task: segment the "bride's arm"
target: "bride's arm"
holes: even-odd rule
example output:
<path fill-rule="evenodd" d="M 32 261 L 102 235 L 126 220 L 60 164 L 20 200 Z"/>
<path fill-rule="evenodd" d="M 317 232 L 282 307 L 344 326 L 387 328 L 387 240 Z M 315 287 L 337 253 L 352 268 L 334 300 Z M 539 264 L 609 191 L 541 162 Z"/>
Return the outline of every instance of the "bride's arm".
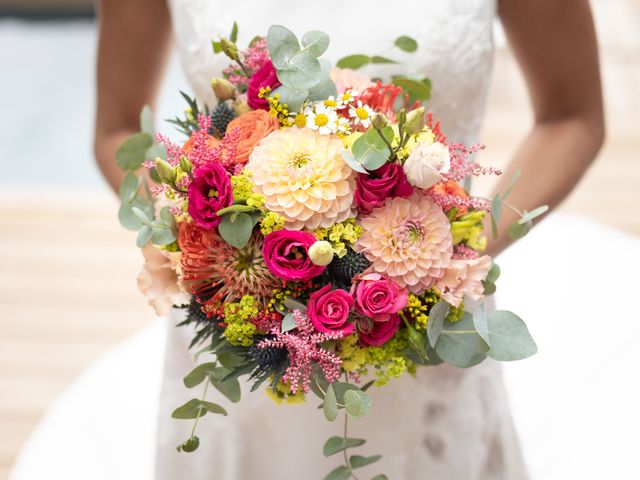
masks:
<path fill-rule="evenodd" d="M 500 16 L 511 47 L 525 76 L 535 120 L 532 128 L 499 182 L 496 192 L 504 190 L 518 168 L 523 175 L 508 200 L 516 207 L 529 210 L 543 204 L 554 207 L 567 196 L 580 179 L 594 159 L 604 140 L 604 119 L 596 37 L 588 0 L 501 0 Z M 517 218 L 504 208 L 499 228 L 499 239 L 490 244 L 490 253 L 496 254 L 510 243 L 506 233 L 507 226 Z"/>
<path fill-rule="evenodd" d="M 123 176 L 115 161 L 115 152 L 124 139 L 139 130 L 139 112 L 144 105 L 154 103 L 168 55 L 171 39 L 170 17 L 165 0 L 102 0 L 99 10 L 99 40 L 97 60 L 97 107 L 94 149 L 97 162 L 102 172 L 113 189 L 117 190 Z"/>

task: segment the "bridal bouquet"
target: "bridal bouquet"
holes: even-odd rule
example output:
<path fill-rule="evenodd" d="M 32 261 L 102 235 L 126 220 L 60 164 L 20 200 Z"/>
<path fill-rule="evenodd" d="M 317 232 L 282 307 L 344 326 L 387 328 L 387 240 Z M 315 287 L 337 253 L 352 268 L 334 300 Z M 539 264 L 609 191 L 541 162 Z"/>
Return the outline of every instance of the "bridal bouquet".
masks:
<path fill-rule="evenodd" d="M 342 409 L 350 418 L 366 415 L 373 402 L 367 390 L 425 366 L 445 362 L 458 367 L 470 367 L 489 357 L 500 361 L 530 357 L 537 349 L 521 319 L 511 312 L 485 310 L 483 299 L 494 291 L 499 269 L 485 253 L 484 217 L 491 213 L 494 226 L 508 192 L 490 199 L 473 197 L 465 186 L 471 176 L 501 173 L 479 165 L 472 156 L 481 147 L 448 142 L 439 125 L 422 105 L 430 96 L 430 81 L 395 76 L 387 83 L 367 77 L 356 69 L 369 63 L 395 63 L 382 56 L 352 55 L 341 60 L 335 69 L 321 57 L 330 42 L 325 32 L 309 31 L 299 40 L 288 28 L 272 25 L 266 37 L 255 37 L 244 51 L 237 48 L 237 26 L 228 37 L 212 43 L 215 52 L 225 54 L 231 61 L 222 78 L 212 79 L 212 88 L 218 100 L 216 106 L 202 106 L 188 96 L 186 115 L 171 120 L 187 137 L 180 145 L 153 131 L 149 109 L 142 111 L 142 131 L 124 142 L 116 158 L 127 173 L 120 191 L 122 225 L 135 230 L 147 263 L 138 281 L 159 314 L 175 306 L 186 309 L 184 324 L 194 327 L 193 346 L 200 346 L 199 355 L 212 355 L 184 378 L 186 388 L 204 384 L 204 394 L 175 409 L 174 418 L 198 420 L 207 413 L 227 415 L 223 407 L 206 399 L 206 389 L 212 385 L 232 402 L 240 401 L 239 377 L 246 376 L 253 392 L 262 385 L 276 402 L 303 403 L 311 391 L 320 398 L 326 419 L 334 421 Z M 344 455 L 345 461 L 325 478 L 348 479 L 353 470 L 379 460 L 379 456 Z M 345 435 L 328 439 L 323 454 L 332 455 L 365 443 Z M 545 208 L 523 213 L 508 231 L 515 238 L 524 235 Z M 399 37 L 396 47 L 410 53 L 418 48 L 413 38 Z M 177 449 L 191 452 L 199 446 L 194 434 Z M 133 173 L 143 165 L 149 172 L 143 176 Z"/>

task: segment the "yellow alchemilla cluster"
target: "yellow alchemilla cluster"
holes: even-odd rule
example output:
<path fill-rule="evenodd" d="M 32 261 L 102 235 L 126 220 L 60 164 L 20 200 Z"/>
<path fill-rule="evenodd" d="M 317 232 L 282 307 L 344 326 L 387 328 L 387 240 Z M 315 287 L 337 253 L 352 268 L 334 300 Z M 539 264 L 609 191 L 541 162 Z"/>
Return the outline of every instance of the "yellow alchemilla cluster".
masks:
<path fill-rule="evenodd" d="M 271 91 L 270 87 L 262 87 L 258 95 L 261 98 L 266 98 L 268 102 L 270 115 L 278 119 L 281 126 L 284 127 L 290 127 L 294 124 L 293 120 L 290 116 L 290 113 L 288 109 L 288 105 L 280 103 L 280 96 L 277 94 L 270 96 L 269 95 Z"/>
<path fill-rule="evenodd" d="M 224 335 L 229 343 L 236 346 L 251 346 L 253 343 L 253 338 L 256 333 L 257 329 L 255 325 L 249 321 L 256 316 L 259 311 L 255 297 L 246 295 L 238 302 L 224 304 L 224 318 L 226 325 Z"/>
<path fill-rule="evenodd" d="M 454 307 L 452 306 L 449 311 L 449 313 L 447 317 L 447 321 L 454 323 L 459 321 L 462 319 L 464 312 L 464 305 L 462 302 L 458 307 Z"/>
<path fill-rule="evenodd" d="M 485 251 L 487 244 L 487 238 L 484 234 L 483 222 L 486 212 L 482 211 L 473 211 L 462 216 L 451 223 L 451 232 L 454 245 L 463 242 L 469 247 L 479 251 Z"/>
<path fill-rule="evenodd" d="M 432 289 L 421 295 L 417 295 L 410 293 L 409 295 L 407 307 L 402 311 L 415 321 L 415 328 L 418 330 L 426 330 L 428 319 L 428 313 L 432 306 L 436 304 L 440 300 L 440 296 L 436 290 Z"/>
<path fill-rule="evenodd" d="M 426 125 L 421 132 L 410 136 L 404 147 L 397 152 L 398 159 L 407 159 L 416 146 L 421 143 L 425 143 L 430 144 L 434 142 L 435 136 L 431 130 Z M 391 143 L 394 148 L 398 146 L 400 139 L 398 127 L 396 124 L 391 125 L 394 132 L 394 139 Z"/>
<path fill-rule="evenodd" d="M 271 212 L 267 212 L 261 222 L 261 231 L 264 236 L 275 231 L 281 230 L 284 226 L 285 222 L 285 218 L 277 212 L 273 212 L 269 211 Z"/>
<path fill-rule="evenodd" d="M 357 372 L 361 373 L 363 368 L 365 367 L 366 359 L 366 351 L 358 345 L 358 340 L 357 335 L 351 335 L 339 341 L 339 346 L 338 353 L 343 362 L 342 367 L 345 372 Z"/>
<path fill-rule="evenodd" d="M 230 180 L 232 188 L 233 197 L 235 202 L 241 202 L 245 201 L 250 198 L 253 194 L 254 183 L 251 178 L 251 172 L 247 171 L 243 171 L 241 174 L 232 176 Z"/>
<path fill-rule="evenodd" d="M 341 259 L 347 252 L 346 244 L 353 245 L 364 232 L 363 228 L 359 225 L 356 225 L 354 218 L 350 218 L 342 222 L 338 223 L 328 228 L 320 228 L 313 231 L 313 232 L 318 240 L 325 240 L 331 243 L 335 254 Z"/>
<path fill-rule="evenodd" d="M 274 392 L 273 388 L 269 387 L 265 389 L 265 392 L 270 399 L 275 403 L 279 405 L 285 402 L 288 404 L 301 404 L 305 402 L 305 397 L 304 393 L 301 388 L 294 396 L 290 391 L 291 387 L 280 380 L 277 384 Z"/>

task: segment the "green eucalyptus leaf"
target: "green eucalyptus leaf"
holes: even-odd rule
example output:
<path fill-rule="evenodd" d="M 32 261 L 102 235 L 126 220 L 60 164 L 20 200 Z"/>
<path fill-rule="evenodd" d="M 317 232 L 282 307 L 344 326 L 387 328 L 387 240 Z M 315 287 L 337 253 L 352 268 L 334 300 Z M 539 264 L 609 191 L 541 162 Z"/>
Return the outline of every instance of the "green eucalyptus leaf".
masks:
<path fill-rule="evenodd" d="M 202 416 L 207 413 L 207 409 L 202 406 L 199 399 L 191 399 L 183 405 L 174 410 L 172 414 L 172 418 L 177 419 L 194 419 L 198 417 Z"/>
<path fill-rule="evenodd" d="M 366 415 L 370 410 L 372 404 L 372 400 L 370 396 L 364 392 L 360 390 L 349 389 L 344 394 L 344 403 L 347 413 L 353 417 L 357 418 Z"/>
<path fill-rule="evenodd" d="M 348 68 L 356 70 L 371 63 L 371 59 L 368 55 L 360 54 L 355 54 L 344 57 L 337 62 L 337 67 L 342 68 Z"/>
<path fill-rule="evenodd" d="M 443 329 L 436 345 L 436 352 L 441 359 L 446 362 L 457 367 L 464 368 L 473 366 L 481 362 L 486 358 L 489 347 L 475 329 L 473 321 L 472 315 L 465 311 L 461 320 L 454 322 L 445 321 Z"/>
<path fill-rule="evenodd" d="M 367 170 L 372 171 L 377 169 L 383 165 L 388 161 L 390 155 L 390 151 L 378 133 L 372 128 L 355 141 L 352 148 L 352 153 L 356 160 L 364 166 Z"/>
<path fill-rule="evenodd" d="M 376 64 L 397 64 L 398 62 L 388 58 L 381 56 L 375 56 L 371 57 L 371 63 Z"/>
<path fill-rule="evenodd" d="M 166 161 L 167 155 L 164 145 L 160 144 L 161 143 L 154 142 L 147 150 L 145 153 L 146 160 L 155 160 L 159 158 Z"/>
<path fill-rule="evenodd" d="M 532 221 L 533 220 L 538 217 L 545 213 L 549 210 L 549 206 L 547 204 L 542 206 L 538 207 L 533 210 L 529 212 L 525 212 L 523 216 L 517 222 L 522 225 Z"/>
<path fill-rule="evenodd" d="M 351 467 L 355 469 L 363 467 L 374 463 L 380 460 L 382 457 L 381 455 L 365 456 L 355 455 L 351 455 L 349 461 Z"/>
<path fill-rule="evenodd" d="M 450 309 L 450 304 L 443 300 L 441 300 L 434 305 L 429 312 L 427 326 L 427 333 L 428 341 L 434 349 L 442 331 L 445 319 L 446 319 Z"/>
<path fill-rule="evenodd" d="M 217 358 L 221 365 L 228 370 L 231 369 L 231 370 L 241 366 L 244 364 L 244 360 L 242 356 L 232 352 L 223 352 L 216 355 Z"/>
<path fill-rule="evenodd" d="M 492 265 L 487 275 L 486 280 L 490 282 L 495 283 L 498 279 L 500 277 L 501 271 L 499 265 L 495 263 L 492 263 Z"/>
<path fill-rule="evenodd" d="M 337 418 L 338 414 L 338 409 L 336 397 L 333 388 L 333 387 L 330 383 L 327 388 L 323 403 L 323 409 L 325 417 L 329 421 L 333 421 Z"/>
<path fill-rule="evenodd" d="M 482 280 L 483 290 L 483 294 L 486 295 L 492 295 L 496 292 L 497 288 L 495 284 L 489 281 L 485 280 L 483 282 Z"/>
<path fill-rule="evenodd" d="M 267 49 L 271 59 L 276 69 L 282 69 L 286 67 L 289 61 L 290 57 L 300 50 L 300 45 L 295 35 L 292 31 L 281 25 L 272 25 L 269 29 L 267 36 Z"/>
<path fill-rule="evenodd" d="M 316 86 L 312 87 L 309 91 L 309 99 L 313 101 L 317 101 L 325 99 L 333 96 L 333 97 L 337 96 L 337 88 L 334 82 L 330 77 L 326 77 L 321 80 Z"/>
<path fill-rule="evenodd" d="M 367 174 L 369 173 L 363 165 L 359 161 L 358 162 L 348 149 L 341 149 L 341 155 L 346 164 L 355 171 L 361 173 Z"/>
<path fill-rule="evenodd" d="M 418 47 L 417 41 L 408 36 L 400 36 L 394 42 L 395 46 L 404 51 L 410 53 L 412 53 L 416 51 Z"/>
<path fill-rule="evenodd" d="M 147 149 L 153 144 L 153 137 L 147 133 L 139 132 L 126 139 L 120 146 L 116 153 L 116 160 L 121 169 L 128 171 L 136 170 L 141 167 L 145 160 L 147 159 L 146 154 Z"/>
<path fill-rule="evenodd" d="M 372 480 L 388 480 L 388 478 L 387 476 L 383 474 L 379 474 L 372 478 Z"/>
<path fill-rule="evenodd" d="M 144 212 L 148 216 L 153 215 L 153 206 L 144 203 L 138 195 L 132 203 L 122 203 L 119 209 L 118 216 L 120 222 L 123 227 L 129 230 L 138 231 L 142 226 L 142 224 L 134 212 L 133 207 L 135 206 Z"/>
<path fill-rule="evenodd" d="M 280 82 L 286 87 L 298 89 L 309 89 L 315 86 L 319 83 L 319 77 L 321 73 L 321 65 L 317 58 L 307 52 L 303 51 L 293 56 L 284 68 L 277 71 L 277 75 Z"/>
<path fill-rule="evenodd" d="M 236 213 L 238 214 L 225 215 L 218 226 L 218 230 L 223 239 L 232 246 L 239 249 L 244 247 L 249 241 L 251 237 L 253 228 L 253 222 L 251 216 L 245 213 Z M 234 220 L 232 215 L 237 215 Z"/>
<path fill-rule="evenodd" d="M 329 36 L 324 32 L 316 30 L 312 30 L 304 34 L 301 40 L 302 47 L 304 48 L 316 57 L 320 57 L 321 55 L 325 53 L 329 45 L 330 40 Z"/>
<path fill-rule="evenodd" d="M 220 414 L 226 416 L 228 415 L 227 411 L 221 406 L 215 403 L 210 402 L 201 400 L 199 402 L 201 407 L 203 407 L 207 412 L 215 414 Z"/>
<path fill-rule="evenodd" d="M 513 189 L 517 183 L 521 175 L 521 171 L 519 168 L 514 174 L 507 188 L 503 194 L 502 195 L 502 199 L 505 200 L 510 194 Z"/>
<path fill-rule="evenodd" d="M 340 465 L 334 469 L 327 475 L 324 478 L 324 480 L 347 480 L 351 478 L 351 472 L 348 467 L 344 465 Z"/>
<path fill-rule="evenodd" d="M 307 306 L 299 301 L 295 299 L 292 297 L 286 297 L 283 303 L 284 303 L 285 307 L 291 310 L 299 310 L 302 312 L 306 312 L 307 310 Z"/>
<path fill-rule="evenodd" d="M 517 221 L 509 226 L 507 230 L 507 234 L 511 240 L 518 240 L 522 238 L 528 234 L 532 227 L 532 223 L 529 222 L 522 224 Z"/>
<path fill-rule="evenodd" d="M 280 103 L 287 105 L 290 112 L 296 112 L 300 110 L 304 101 L 308 98 L 309 94 L 308 89 L 302 89 L 292 88 L 282 85 L 275 90 L 273 94 L 278 94 L 280 97 Z"/>
<path fill-rule="evenodd" d="M 142 183 L 141 177 L 137 177 L 134 173 L 130 171 L 125 176 L 120 186 L 119 191 L 119 197 L 122 203 L 127 203 L 132 202 L 139 190 Z"/>
<path fill-rule="evenodd" d="M 502 199 L 500 194 L 496 193 L 492 199 L 491 204 L 491 213 L 492 233 L 494 240 L 498 235 L 498 223 L 499 223 L 502 211 Z"/>
<path fill-rule="evenodd" d="M 336 436 L 331 436 L 325 443 L 323 447 L 323 453 L 326 458 L 347 449 L 357 447 L 362 445 L 366 443 L 366 440 L 362 439 Z"/>
<path fill-rule="evenodd" d="M 216 366 L 216 362 L 208 362 L 197 366 L 188 374 L 184 377 L 183 381 L 184 385 L 188 388 L 192 388 L 202 383 L 206 378 L 212 374 Z"/>
<path fill-rule="evenodd" d="M 488 342 L 491 348 L 488 353 L 488 356 L 496 360 L 505 361 L 520 360 L 531 356 L 537 353 L 537 347 L 535 342 L 531 336 L 525 323 L 516 315 L 509 311 L 497 310 L 488 314 Z"/>
<path fill-rule="evenodd" d="M 154 245 L 162 246 L 169 245 L 173 243 L 178 239 L 176 233 L 171 226 L 157 221 L 152 223 L 152 235 L 151 240 Z"/>
<path fill-rule="evenodd" d="M 136 244 L 138 248 L 142 248 L 152 239 L 153 231 L 151 227 L 147 225 L 142 225 L 140 229 L 136 240 Z"/>
<path fill-rule="evenodd" d="M 327 389 L 329 384 L 326 379 L 322 369 L 317 366 L 313 369 L 311 380 L 311 390 L 321 399 L 325 399 L 325 393 Z"/>
<path fill-rule="evenodd" d="M 489 344 L 490 340 L 489 341 L 488 321 L 485 304 L 481 303 L 475 310 L 472 315 L 473 319 L 473 323 L 476 330 L 485 342 Z"/>
<path fill-rule="evenodd" d="M 145 105 L 142 109 L 140 115 L 140 127 L 141 131 L 148 134 L 152 136 L 154 135 L 154 120 L 152 111 L 149 105 Z"/>
<path fill-rule="evenodd" d="M 332 384 L 334 392 L 336 396 L 337 401 L 339 405 L 344 405 L 345 401 L 344 396 L 347 391 L 352 390 L 361 390 L 359 387 L 353 384 L 345 382 L 337 382 Z"/>
<path fill-rule="evenodd" d="M 291 313 L 287 313 L 283 318 L 281 325 L 281 331 L 284 333 L 292 330 L 296 328 L 296 323 L 294 315 Z"/>
<path fill-rule="evenodd" d="M 180 452 L 185 452 L 190 453 L 198 449 L 200 443 L 199 439 L 200 438 L 196 436 L 192 436 L 176 448 Z"/>
<path fill-rule="evenodd" d="M 134 214 L 143 225 L 150 225 L 151 221 L 150 215 L 149 217 L 146 212 L 145 212 L 141 209 L 133 205 L 132 210 Z"/>

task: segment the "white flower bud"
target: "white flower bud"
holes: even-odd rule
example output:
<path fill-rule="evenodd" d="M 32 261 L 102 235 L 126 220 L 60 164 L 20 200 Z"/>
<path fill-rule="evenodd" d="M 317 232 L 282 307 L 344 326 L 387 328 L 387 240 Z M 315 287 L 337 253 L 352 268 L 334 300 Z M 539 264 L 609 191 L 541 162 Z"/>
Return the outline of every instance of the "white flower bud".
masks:
<path fill-rule="evenodd" d="M 403 167 L 408 181 L 414 186 L 423 189 L 427 189 L 442 180 L 442 173 L 447 173 L 450 169 L 450 154 L 447 146 L 439 142 L 430 143 L 424 142 L 417 145 L 405 162 Z"/>
<path fill-rule="evenodd" d="M 317 241 L 309 248 L 308 252 L 309 258 L 314 265 L 324 266 L 328 265 L 332 261 L 334 254 L 332 245 L 326 241 Z"/>

